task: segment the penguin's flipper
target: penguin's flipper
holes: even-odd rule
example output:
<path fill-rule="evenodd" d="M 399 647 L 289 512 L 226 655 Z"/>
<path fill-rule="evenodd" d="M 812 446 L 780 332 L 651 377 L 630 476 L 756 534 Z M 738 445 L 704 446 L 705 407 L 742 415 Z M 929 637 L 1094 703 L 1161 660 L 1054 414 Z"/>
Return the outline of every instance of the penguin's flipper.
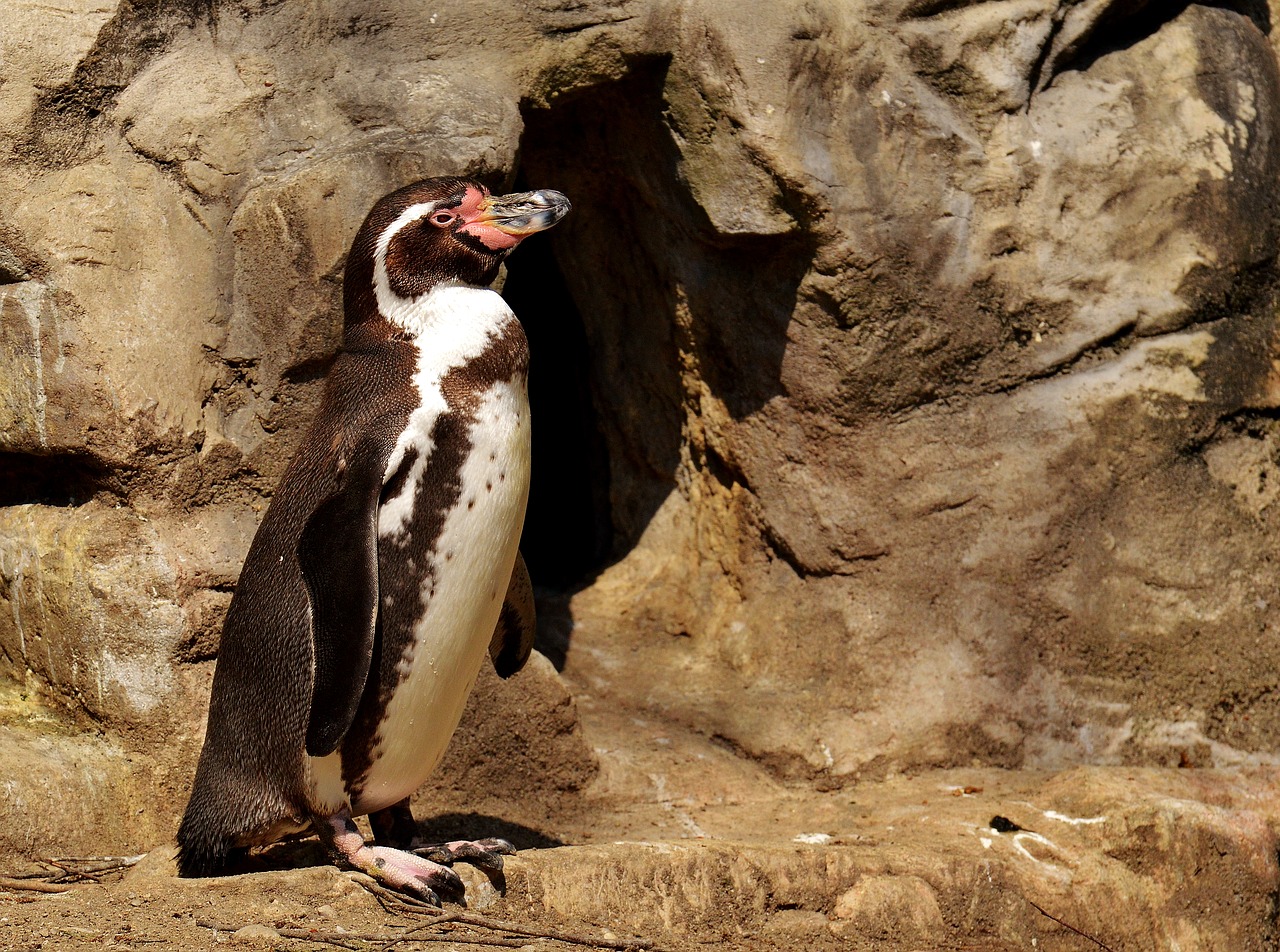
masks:
<path fill-rule="evenodd" d="M 529 574 L 522 556 L 518 552 L 498 622 L 489 645 L 489 652 L 496 671 L 501 678 L 509 678 L 524 666 L 533 647 L 536 630 L 536 617 L 533 590 Z"/>
<path fill-rule="evenodd" d="M 315 674 L 306 738 L 306 752 L 313 757 L 332 753 L 352 723 L 369 671 L 375 634 L 378 600 L 377 517 L 388 453 L 385 441 L 372 437 L 352 448 L 339 463 L 338 489 L 314 510 L 301 534 L 297 555 L 310 597 Z"/>

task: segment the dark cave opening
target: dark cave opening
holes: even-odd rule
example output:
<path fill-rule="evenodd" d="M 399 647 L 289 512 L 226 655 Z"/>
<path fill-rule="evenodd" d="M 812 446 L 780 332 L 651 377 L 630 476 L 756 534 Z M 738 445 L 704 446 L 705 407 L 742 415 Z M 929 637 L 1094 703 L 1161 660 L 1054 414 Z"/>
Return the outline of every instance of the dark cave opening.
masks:
<path fill-rule="evenodd" d="M 672 490 L 679 453 L 682 412 L 670 285 L 660 263 L 670 251 L 664 212 L 653 208 L 676 184 L 672 146 L 661 118 L 666 60 L 634 64 L 629 75 L 562 95 L 550 106 L 522 102 L 524 125 L 515 188 L 558 188 L 574 203 L 569 216 L 546 236 L 535 236 L 510 258 L 506 295 L 528 330 L 532 354 L 531 389 L 534 440 L 533 485 L 522 546 L 536 587 L 543 588 L 540 640 L 555 648 L 570 637 L 549 615 L 568 617 L 565 599 L 546 599 L 546 588 L 566 595 L 590 584 L 601 569 L 623 557 L 639 539 L 650 518 Z M 649 236 L 661 245 L 657 258 L 640 236 Z"/>
<path fill-rule="evenodd" d="M 60 453 L 40 455 L 0 451 L 0 507 L 30 504 L 57 506 L 78 506 L 102 494 L 113 494 L 116 488 L 110 470 L 92 456 Z"/>
<path fill-rule="evenodd" d="M 533 483 L 522 549 L 536 586 L 569 592 L 589 584 L 601 569 L 626 555 L 676 487 L 688 415 L 697 410 L 690 381 L 695 375 L 735 420 L 752 415 L 780 393 L 781 366 L 798 286 L 814 251 L 803 230 L 780 234 L 721 234 L 688 189 L 665 98 L 669 58 L 653 57 L 632 61 L 626 75 L 570 91 L 548 104 L 521 103 L 524 124 L 515 189 L 556 188 L 574 203 L 568 218 L 548 234 L 531 238 L 509 261 L 505 295 L 525 324 L 530 341 L 534 440 Z"/>
<path fill-rule="evenodd" d="M 508 262 L 503 294 L 524 325 L 531 353 L 529 388 L 532 418 L 533 465 L 528 510 L 520 547 L 536 587 L 567 593 L 588 582 L 606 564 L 612 548 L 613 532 L 609 500 L 609 461 L 591 393 L 589 349 L 584 325 L 555 259 L 550 236 L 538 236 L 524 243 Z"/>

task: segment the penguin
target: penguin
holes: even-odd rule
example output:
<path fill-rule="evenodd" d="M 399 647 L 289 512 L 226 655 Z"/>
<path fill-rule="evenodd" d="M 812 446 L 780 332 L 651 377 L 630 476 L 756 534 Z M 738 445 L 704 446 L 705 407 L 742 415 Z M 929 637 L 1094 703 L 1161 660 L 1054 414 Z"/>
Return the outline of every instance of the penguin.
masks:
<path fill-rule="evenodd" d="M 518 546 L 530 484 L 530 416 L 527 390 L 528 346 L 521 325 L 501 296 L 490 288 L 502 261 L 524 238 L 558 223 L 571 208 L 564 194 L 550 190 L 495 196 L 474 180 L 444 176 L 395 190 L 375 204 L 355 236 L 345 265 L 343 341 L 329 372 L 318 414 L 284 474 L 251 545 L 226 616 L 212 686 L 204 744 L 177 837 L 180 876 L 216 876 L 247 848 L 312 830 L 336 863 L 438 905 L 442 894 L 460 894 L 462 883 L 449 865 L 463 859 L 495 871 L 513 847 L 499 839 L 428 844 L 419 840 L 408 800 L 437 764 L 459 721 L 486 652 L 503 678 L 522 668 L 535 634 L 532 589 Z M 353 819 L 368 814 L 375 845 L 366 844 Z"/>

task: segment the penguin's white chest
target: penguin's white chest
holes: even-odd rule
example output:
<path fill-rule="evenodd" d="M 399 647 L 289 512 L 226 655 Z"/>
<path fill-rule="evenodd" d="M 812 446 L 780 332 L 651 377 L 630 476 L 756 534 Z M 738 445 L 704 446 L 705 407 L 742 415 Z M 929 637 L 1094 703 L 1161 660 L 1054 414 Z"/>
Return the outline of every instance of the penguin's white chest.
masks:
<path fill-rule="evenodd" d="M 467 451 L 460 466 L 456 504 L 444 514 L 438 539 L 425 556 L 428 565 L 402 568 L 422 572 L 421 610 L 412 626 L 411 643 L 400 659 L 395 684 L 376 738 L 377 750 L 352 809 L 358 814 L 391 805 L 409 795 L 424 782 L 441 757 L 459 721 L 496 626 L 515 561 L 527 500 L 530 474 L 529 409 L 524 376 L 494 385 L 481 395 L 466 433 Z M 396 531 L 395 509 L 386 521 L 389 540 Z"/>

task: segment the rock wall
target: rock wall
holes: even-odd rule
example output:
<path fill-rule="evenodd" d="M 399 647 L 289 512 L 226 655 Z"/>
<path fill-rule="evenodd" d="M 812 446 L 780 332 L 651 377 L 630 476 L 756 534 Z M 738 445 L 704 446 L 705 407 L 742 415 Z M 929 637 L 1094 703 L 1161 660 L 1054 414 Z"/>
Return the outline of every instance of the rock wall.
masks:
<path fill-rule="evenodd" d="M 535 88 L 522 159 L 530 179 L 551 175 L 584 201 L 555 246 L 590 345 L 598 420 L 609 450 L 612 522 L 621 559 L 574 597 L 574 638 L 600 650 L 622 635 L 639 696 L 789 773 L 839 779 L 928 764 L 1227 763 L 1270 757 L 1277 728 L 1275 575 L 1270 563 L 1277 453 L 1275 356 L 1276 66 L 1269 11 L 1259 6 L 1028 3 L 783 5 L 689 4 L 669 13 L 653 56 L 606 83 Z M 580 652 L 587 674 L 607 670 Z"/>
<path fill-rule="evenodd" d="M 101 4 L 4 1 L 0 100 L 0 662 L 27 691 L 128 748 L 192 769 L 220 622 L 253 531 L 317 398 L 340 333 L 340 279 L 347 242 L 376 197 L 419 176 L 457 173 L 566 191 L 575 214 L 512 259 L 507 292 L 528 325 L 534 351 L 537 473 L 525 547 L 548 609 L 544 648 L 574 679 L 620 705 L 657 708 L 788 774 L 827 784 L 925 764 L 1270 763 L 1280 737 L 1280 595 L 1272 562 L 1280 484 L 1280 383 L 1275 324 L 1280 83 L 1268 4 L 882 0 L 745 4 L 725 0 L 311 4 L 153 0 Z M 548 798 L 584 783 L 592 756 L 578 743 L 549 774 Z M 569 700 L 556 675 L 539 665 L 537 697 Z"/>

